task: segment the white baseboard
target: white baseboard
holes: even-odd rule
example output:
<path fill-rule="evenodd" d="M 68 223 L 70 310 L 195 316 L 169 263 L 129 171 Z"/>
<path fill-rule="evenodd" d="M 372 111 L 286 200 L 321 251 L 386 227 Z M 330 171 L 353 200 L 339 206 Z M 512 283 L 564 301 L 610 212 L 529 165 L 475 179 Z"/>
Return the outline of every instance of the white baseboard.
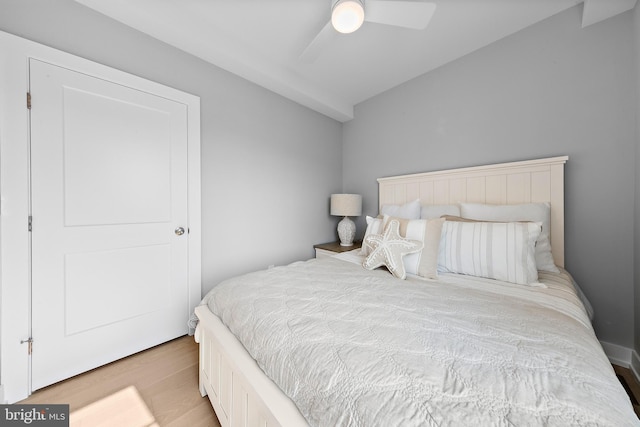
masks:
<path fill-rule="evenodd" d="M 610 343 L 602 341 L 600 342 L 605 352 L 611 363 L 615 364 L 622 367 L 629 368 L 632 363 L 632 349 L 615 344 Z M 640 360 L 639 358 L 637 368 L 640 368 Z"/>
<path fill-rule="evenodd" d="M 636 351 L 634 350 L 632 353 L 632 357 L 630 367 L 630 369 L 634 375 L 636 380 L 640 383 L 640 357 Z"/>

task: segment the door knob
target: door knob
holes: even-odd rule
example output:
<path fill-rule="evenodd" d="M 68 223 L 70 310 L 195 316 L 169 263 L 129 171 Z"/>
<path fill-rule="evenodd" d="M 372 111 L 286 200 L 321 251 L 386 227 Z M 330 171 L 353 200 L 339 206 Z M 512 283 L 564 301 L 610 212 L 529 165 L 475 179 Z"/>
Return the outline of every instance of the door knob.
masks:
<path fill-rule="evenodd" d="M 183 235 L 185 231 L 183 227 L 179 227 L 174 230 L 174 231 L 177 236 L 179 236 Z"/>

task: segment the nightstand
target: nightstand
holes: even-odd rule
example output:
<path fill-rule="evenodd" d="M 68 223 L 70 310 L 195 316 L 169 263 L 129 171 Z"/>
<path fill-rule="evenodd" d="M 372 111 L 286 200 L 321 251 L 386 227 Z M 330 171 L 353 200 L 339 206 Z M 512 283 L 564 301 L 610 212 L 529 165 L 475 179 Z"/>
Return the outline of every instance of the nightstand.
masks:
<path fill-rule="evenodd" d="M 314 245 L 315 252 L 316 254 L 316 258 L 320 258 L 335 255 L 339 253 L 345 252 L 361 248 L 361 242 L 356 242 L 351 246 L 341 246 L 339 241 L 327 243 Z"/>

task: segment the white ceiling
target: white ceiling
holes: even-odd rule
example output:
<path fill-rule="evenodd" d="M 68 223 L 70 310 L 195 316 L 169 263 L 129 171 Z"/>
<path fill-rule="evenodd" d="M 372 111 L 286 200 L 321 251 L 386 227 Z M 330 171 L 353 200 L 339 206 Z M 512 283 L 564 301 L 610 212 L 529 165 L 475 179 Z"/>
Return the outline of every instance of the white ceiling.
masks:
<path fill-rule="evenodd" d="M 345 35 L 335 32 L 314 62 L 301 60 L 299 56 L 329 20 L 332 0 L 75 0 L 136 29 L 205 60 L 339 121 L 347 121 L 353 118 L 353 105 L 578 4 L 583 0 L 430 0 L 437 8 L 426 30 L 414 30 L 367 22 L 355 33 Z M 634 7 L 636 0 L 584 0 L 584 7 L 583 24 L 588 25 Z"/>

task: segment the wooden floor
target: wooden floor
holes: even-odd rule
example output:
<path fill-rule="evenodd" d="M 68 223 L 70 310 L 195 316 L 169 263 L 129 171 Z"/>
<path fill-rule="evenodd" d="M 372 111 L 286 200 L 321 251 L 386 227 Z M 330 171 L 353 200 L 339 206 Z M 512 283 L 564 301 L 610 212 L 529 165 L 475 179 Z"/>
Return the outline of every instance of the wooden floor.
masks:
<path fill-rule="evenodd" d="M 615 371 L 621 383 L 627 392 L 633 405 L 634 410 L 636 414 L 640 419 L 640 385 L 636 379 L 634 375 L 630 369 L 621 367 L 616 365 L 613 365 Z"/>
<path fill-rule="evenodd" d="M 190 336 L 185 336 L 37 391 L 21 403 L 70 404 L 70 423 L 72 427 L 88 426 L 92 427 L 105 426 L 149 427 L 153 426 L 172 427 L 182 426 L 205 427 L 220 427 L 219 423 L 207 397 L 201 398 L 198 387 L 198 346 Z"/>

